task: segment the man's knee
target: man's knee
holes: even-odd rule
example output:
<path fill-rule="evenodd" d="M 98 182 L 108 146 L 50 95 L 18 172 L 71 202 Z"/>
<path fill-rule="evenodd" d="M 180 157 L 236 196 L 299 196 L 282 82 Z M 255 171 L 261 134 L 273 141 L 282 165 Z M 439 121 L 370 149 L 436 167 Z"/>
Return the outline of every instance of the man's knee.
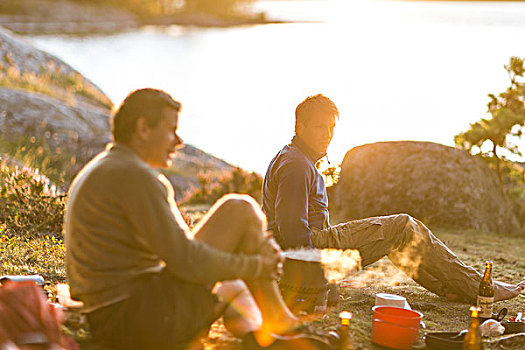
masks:
<path fill-rule="evenodd" d="M 232 300 L 244 293 L 249 291 L 245 283 L 241 280 L 232 280 L 228 281 L 224 281 L 216 286 L 213 291 L 220 297 L 220 299 L 228 303 L 232 303 Z"/>
<path fill-rule="evenodd" d="M 251 197 L 247 195 L 237 194 L 229 194 L 222 197 L 218 202 L 220 210 L 227 213 L 227 217 L 231 218 L 232 222 L 231 227 L 238 228 L 229 232 L 236 232 L 238 241 L 238 244 L 235 249 L 246 254 L 253 254 L 257 253 L 264 238 L 264 233 L 266 229 L 266 219 L 264 214 L 255 200 Z"/>
<path fill-rule="evenodd" d="M 396 214 L 388 216 L 387 225 L 393 226 L 396 230 L 396 231 L 400 231 L 402 230 L 406 231 L 406 228 L 408 228 L 413 225 L 414 221 L 413 217 L 411 215 L 404 213 L 398 213 L 400 214 Z"/>
<path fill-rule="evenodd" d="M 401 213 L 393 215 L 393 216 L 397 222 L 401 225 L 406 225 L 412 220 L 412 216 L 406 213 Z"/>
<path fill-rule="evenodd" d="M 396 247 L 398 247 L 411 241 L 414 235 L 414 228 L 413 230 L 414 219 L 409 214 L 403 213 L 383 217 L 383 229 L 385 238 L 389 239 L 392 244 Z"/>
<path fill-rule="evenodd" d="M 238 220 L 245 220 L 252 221 L 256 223 L 262 223 L 266 221 L 265 216 L 261 209 L 259 205 L 251 196 L 243 194 L 230 193 L 220 198 L 216 203 L 222 211 L 226 211 L 234 214 Z"/>

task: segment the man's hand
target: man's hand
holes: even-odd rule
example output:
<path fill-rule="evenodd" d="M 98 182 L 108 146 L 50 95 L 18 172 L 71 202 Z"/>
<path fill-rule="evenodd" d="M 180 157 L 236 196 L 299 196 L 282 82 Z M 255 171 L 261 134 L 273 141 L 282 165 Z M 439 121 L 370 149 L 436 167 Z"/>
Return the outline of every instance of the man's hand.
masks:
<path fill-rule="evenodd" d="M 259 252 L 261 257 L 262 265 L 262 270 L 261 274 L 258 278 L 265 279 L 270 279 L 274 280 L 278 278 L 282 274 L 283 268 L 284 257 L 281 253 L 281 250 L 279 246 L 276 242 L 273 237 L 267 237 L 264 242 Z"/>

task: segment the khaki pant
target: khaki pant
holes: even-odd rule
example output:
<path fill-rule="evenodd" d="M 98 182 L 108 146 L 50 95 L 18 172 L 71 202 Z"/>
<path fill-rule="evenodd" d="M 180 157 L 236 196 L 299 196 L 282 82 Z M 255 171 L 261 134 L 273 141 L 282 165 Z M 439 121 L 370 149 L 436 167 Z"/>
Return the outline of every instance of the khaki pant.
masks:
<path fill-rule="evenodd" d="M 395 215 L 367 218 L 343 223 L 324 230 L 313 230 L 311 239 L 315 248 L 357 249 L 360 253 L 363 268 L 386 256 L 399 268 L 423 287 L 438 295 L 455 294 L 472 301 L 476 299 L 480 281 L 482 276 L 476 270 L 466 265 L 420 221 L 406 214 Z"/>

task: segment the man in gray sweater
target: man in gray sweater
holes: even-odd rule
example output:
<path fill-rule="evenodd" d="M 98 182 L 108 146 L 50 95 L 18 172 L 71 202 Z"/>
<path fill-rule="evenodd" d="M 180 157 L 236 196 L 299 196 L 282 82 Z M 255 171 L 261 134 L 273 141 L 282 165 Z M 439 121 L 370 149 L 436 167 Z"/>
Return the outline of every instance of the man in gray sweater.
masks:
<path fill-rule="evenodd" d="M 81 301 L 95 338 L 115 349 L 165 349 L 182 348 L 206 332 L 213 321 L 223 314 L 227 328 L 234 334 L 241 337 L 250 334 L 263 346 L 273 342 L 272 334 L 280 334 L 296 326 L 298 322 L 283 303 L 275 281 L 282 267 L 280 251 L 273 239 L 265 235 L 265 217 L 251 196 L 229 195 L 220 199 L 192 231 L 186 225 L 176 204 L 172 185 L 157 169 L 169 166 L 171 157 L 182 141 L 177 134 L 178 115 L 181 105 L 164 92 L 152 89 L 132 91 L 114 114 L 112 128 L 114 143 L 88 163 L 77 176 L 71 185 L 65 219 L 66 266 L 72 297 Z"/>

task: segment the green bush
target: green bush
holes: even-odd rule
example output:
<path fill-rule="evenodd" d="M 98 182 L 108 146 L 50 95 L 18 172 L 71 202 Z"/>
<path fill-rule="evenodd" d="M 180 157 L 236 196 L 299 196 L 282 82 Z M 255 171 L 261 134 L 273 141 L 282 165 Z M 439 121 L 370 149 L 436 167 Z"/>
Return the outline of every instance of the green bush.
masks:
<path fill-rule="evenodd" d="M 65 187 L 71 182 L 74 176 L 81 166 L 77 158 L 66 149 L 58 147 L 52 148 L 47 140 L 33 136 L 22 136 L 9 139 L 6 137 L 0 137 L 0 154 L 4 153 L 8 156 L 16 160 L 28 168 L 37 169 L 39 174 L 44 175 L 60 188 Z M 52 138 L 53 134 L 45 137 Z M 68 146 L 65 141 L 63 146 Z"/>
<path fill-rule="evenodd" d="M 262 177 L 258 174 L 254 172 L 248 172 L 240 168 L 236 167 L 231 172 L 227 172 L 217 178 L 212 177 L 209 173 L 203 172 L 199 173 L 197 177 L 201 187 L 192 192 L 184 202 L 187 204 L 200 204 L 204 203 L 209 204 L 213 203 L 225 194 L 232 193 L 248 194 L 261 203 L 262 191 Z"/>
<path fill-rule="evenodd" d="M 517 144 L 523 135 L 525 123 L 525 58 L 511 57 L 509 64 L 504 66 L 510 80 L 510 86 L 503 92 L 497 95 L 489 94 L 489 100 L 486 111 L 491 115 L 487 118 L 483 118 L 478 122 L 471 124 L 467 131 L 458 134 L 453 138 L 457 146 L 473 154 L 480 154 L 484 159 L 488 159 L 490 164 L 496 168 L 500 180 L 503 184 L 503 174 L 502 168 L 507 158 L 505 154 L 522 156 Z M 484 147 L 488 148 L 484 152 Z"/>
<path fill-rule="evenodd" d="M 58 238 L 62 238 L 62 227 L 65 202 L 65 195 L 60 194 L 48 178 L 27 167 L 9 167 L 5 164 L 0 164 L 0 231 L 7 236 L 30 237 L 43 236 L 47 235 Z"/>
<path fill-rule="evenodd" d="M 457 146 L 486 161 L 491 168 L 495 170 L 508 198 L 512 201 L 515 213 L 521 224 L 525 226 L 525 173 L 524 168 L 508 160 L 507 155 L 514 155 L 523 156 L 518 144 L 523 136 L 525 128 L 525 58 L 511 57 L 508 65 L 504 66 L 510 81 L 510 85 L 505 91 L 498 94 L 489 94 L 489 101 L 487 105 L 487 112 L 491 115 L 487 118 L 482 118 L 479 122 L 473 123 L 467 131 L 458 134 L 453 138 Z"/>

